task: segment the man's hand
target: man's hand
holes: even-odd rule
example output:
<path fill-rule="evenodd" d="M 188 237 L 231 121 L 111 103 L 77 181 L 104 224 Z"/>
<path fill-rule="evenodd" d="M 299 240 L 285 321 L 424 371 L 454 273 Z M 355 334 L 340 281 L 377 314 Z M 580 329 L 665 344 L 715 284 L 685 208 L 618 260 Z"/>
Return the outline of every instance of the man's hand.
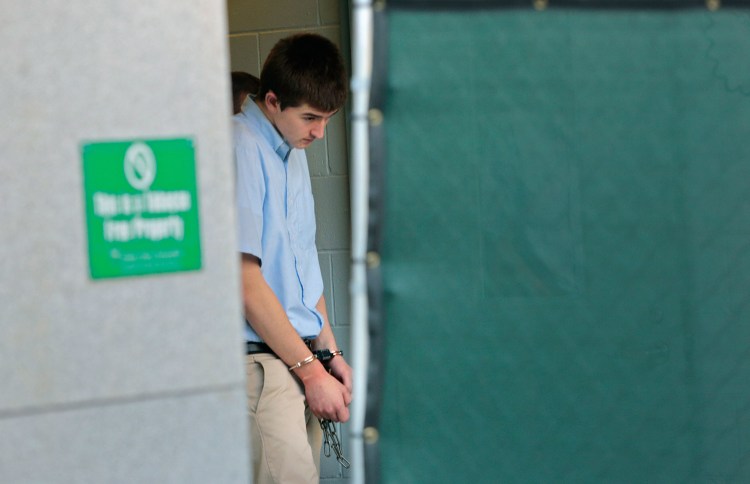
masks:
<path fill-rule="evenodd" d="M 352 400 L 351 391 L 344 384 L 328 373 L 320 362 L 316 361 L 297 370 L 297 374 L 304 386 L 307 403 L 314 415 L 320 419 L 326 419 L 338 422 L 346 422 L 349 418 L 348 406 Z M 348 378 L 351 386 L 351 368 Z"/>
<path fill-rule="evenodd" d="M 332 375 L 340 382 L 344 385 L 350 394 L 352 393 L 352 368 L 347 363 L 341 355 L 337 355 L 327 362 L 330 373 Z"/>

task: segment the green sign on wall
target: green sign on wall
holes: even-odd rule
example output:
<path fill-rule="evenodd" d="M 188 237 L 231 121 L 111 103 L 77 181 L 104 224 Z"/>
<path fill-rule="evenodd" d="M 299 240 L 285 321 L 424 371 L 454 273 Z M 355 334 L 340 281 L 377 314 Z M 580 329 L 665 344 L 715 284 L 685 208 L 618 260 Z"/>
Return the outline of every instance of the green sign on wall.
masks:
<path fill-rule="evenodd" d="M 158 140 L 89 143 L 82 146 L 85 203 L 88 237 L 88 247 L 91 278 L 98 279 L 182 271 L 197 270 L 201 268 L 201 258 L 194 147 L 191 139 Z"/>

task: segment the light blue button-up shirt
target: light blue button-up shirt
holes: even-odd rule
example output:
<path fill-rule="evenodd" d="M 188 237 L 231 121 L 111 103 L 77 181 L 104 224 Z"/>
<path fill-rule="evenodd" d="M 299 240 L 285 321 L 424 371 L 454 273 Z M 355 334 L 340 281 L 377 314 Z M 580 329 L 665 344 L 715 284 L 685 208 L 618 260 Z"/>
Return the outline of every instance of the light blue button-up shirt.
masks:
<path fill-rule="evenodd" d="M 319 334 L 323 323 L 322 316 L 315 307 L 323 293 L 323 284 L 315 240 L 316 228 L 313 199 L 308 166 L 304 150 L 290 148 L 255 103 L 248 103 L 244 111 L 234 117 L 234 135 L 236 174 L 236 190 L 239 231 L 239 251 L 259 257 L 263 275 L 285 310 L 290 321 L 302 338 L 314 338 Z M 246 324 L 247 341 L 261 341 L 260 337 Z"/>

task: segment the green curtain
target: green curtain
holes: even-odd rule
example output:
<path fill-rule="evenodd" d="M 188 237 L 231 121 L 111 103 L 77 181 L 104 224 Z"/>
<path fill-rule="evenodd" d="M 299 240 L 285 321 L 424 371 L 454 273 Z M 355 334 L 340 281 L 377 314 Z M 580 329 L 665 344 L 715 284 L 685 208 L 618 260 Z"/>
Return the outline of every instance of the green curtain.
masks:
<path fill-rule="evenodd" d="M 453 11 L 388 11 L 384 120 L 386 139 L 382 256 L 385 369 L 380 428 L 381 478 L 386 483 L 449 483 L 620 482 L 625 483 L 750 482 L 750 17 L 747 10 L 535 10 L 528 9 Z"/>

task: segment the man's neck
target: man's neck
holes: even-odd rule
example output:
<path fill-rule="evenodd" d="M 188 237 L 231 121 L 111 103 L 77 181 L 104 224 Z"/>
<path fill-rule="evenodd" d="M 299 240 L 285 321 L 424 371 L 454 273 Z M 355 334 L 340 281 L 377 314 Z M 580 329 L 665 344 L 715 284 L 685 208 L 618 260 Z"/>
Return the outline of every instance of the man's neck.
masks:
<path fill-rule="evenodd" d="M 268 111 L 265 105 L 264 101 L 263 101 L 259 99 L 255 99 L 254 101 L 265 117 L 273 124 Z"/>
<path fill-rule="evenodd" d="M 259 99 L 255 99 L 254 101 L 260 110 L 269 122 L 274 128 L 280 136 L 284 139 L 284 137 L 281 132 L 277 128 L 275 123 L 271 117 L 269 112 L 265 105 L 264 101 Z"/>

